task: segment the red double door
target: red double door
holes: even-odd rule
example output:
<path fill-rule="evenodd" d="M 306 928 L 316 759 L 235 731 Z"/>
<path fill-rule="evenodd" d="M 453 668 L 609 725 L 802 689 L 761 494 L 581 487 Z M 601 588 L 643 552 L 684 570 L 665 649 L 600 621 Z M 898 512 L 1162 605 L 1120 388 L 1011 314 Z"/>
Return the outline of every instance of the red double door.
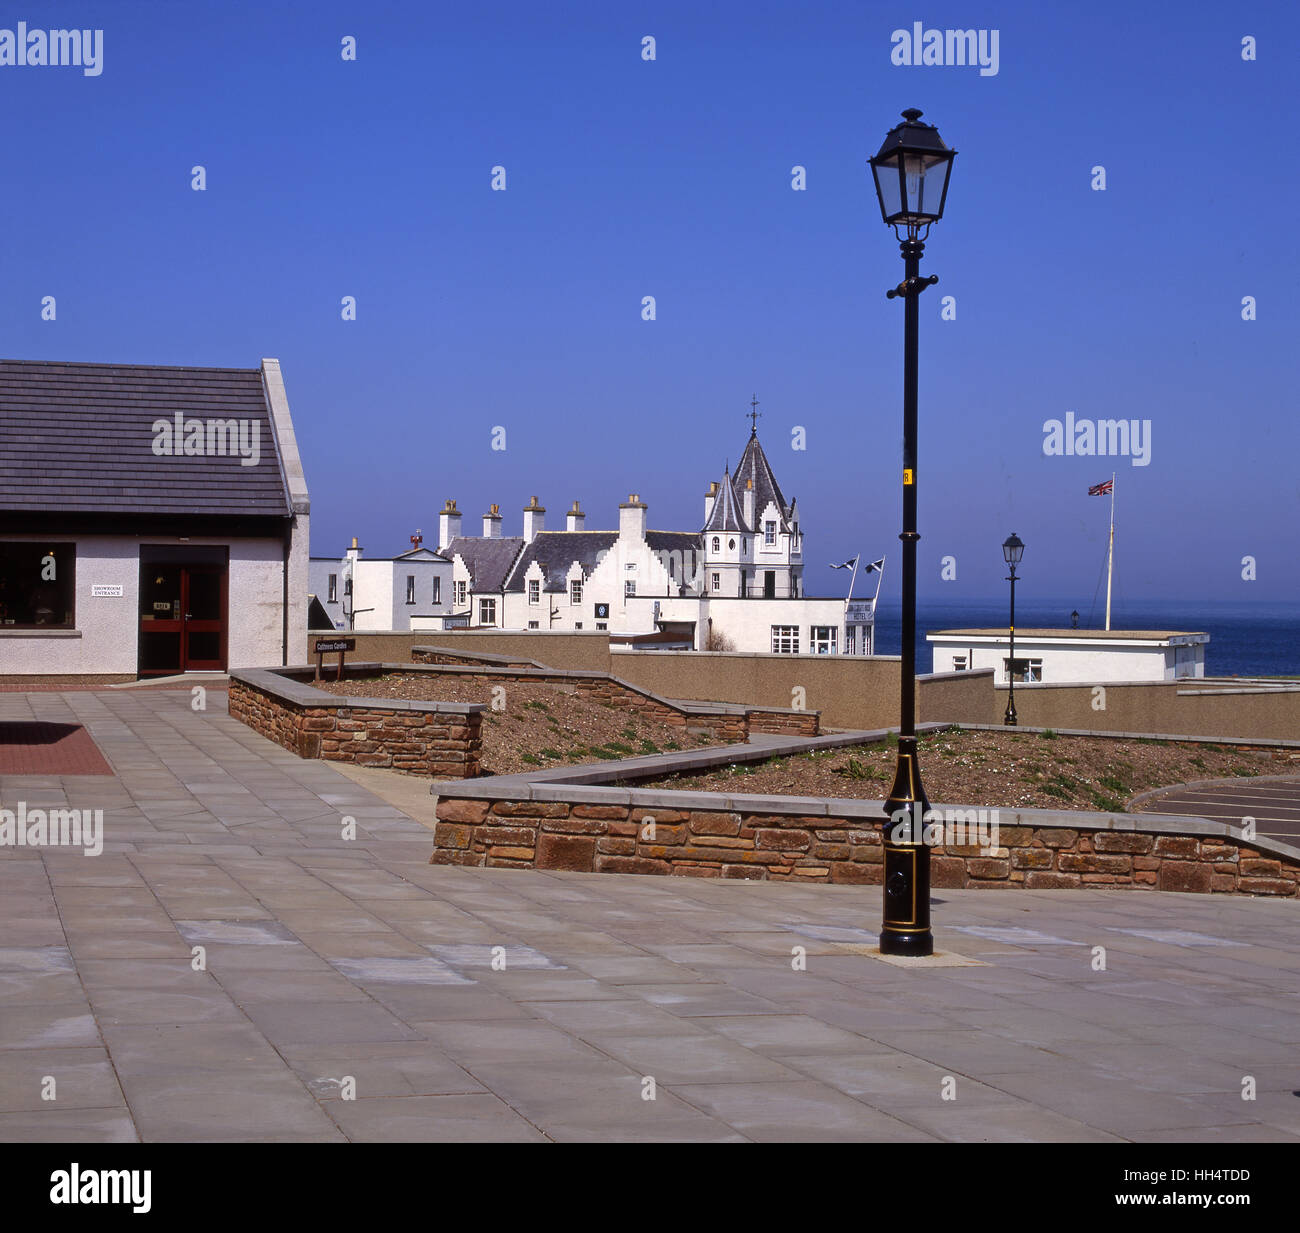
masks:
<path fill-rule="evenodd" d="M 139 673 L 141 677 L 177 674 L 187 671 L 225 671 L 227 664 L 227 566 L 218 564 L 171 562 L 141 563 Z"/>

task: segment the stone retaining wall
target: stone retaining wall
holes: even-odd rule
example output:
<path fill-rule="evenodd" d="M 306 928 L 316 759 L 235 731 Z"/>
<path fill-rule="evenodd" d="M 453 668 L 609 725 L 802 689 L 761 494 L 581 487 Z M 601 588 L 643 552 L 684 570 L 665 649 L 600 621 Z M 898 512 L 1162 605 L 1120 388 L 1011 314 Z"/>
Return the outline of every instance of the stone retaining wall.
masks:
<path fill-rule="evenodd" d="M 879 803 L 813 798 L 729 797 L 703 794 L 579 787 L 567 789 L 556 787 L 497 792 L 433 786 L 439 793 L 432 863 L 820 883 L 880 884 L 883 870 L 883 822 Z M 931 866 L 933 888 L 1054 889 L 1100 887 L 1296 897 L 1300 873 L 1300 852 L 1262 841 L 1247 844 L 1223 824 L 1164 815 L 1143 817 L 1140 833 L 1132 816 L 1021 810 L 1000 812 L 999 846 L 984 852 L 974 846 L 933 846 Z"/>
<path fill-rule="evenodd" d="M 482 704 L 418 703 L 396 700 L 338 697 L 271 671 L 232 671 L 228 702 L 231 716 L 301 757 L 385 767 L 441 778 L 470 778 L 479 775 Z"/>
<path fill-rule="evenodd" d="M 448 674 L 486 684 L 517 683 L 538 683 L 566 685 L 593 700 L 730 743 L 744 743 L 752 732 L 813 736 L 820 734 L 820 712 L 787 708 L 685 702 L 662 697 L 609 674 L 522 666 L 505 658 L 478 654 L 468 663 L 469 657 L 441 647 L 413 647 L 412 664 L 445 668 Z"/>

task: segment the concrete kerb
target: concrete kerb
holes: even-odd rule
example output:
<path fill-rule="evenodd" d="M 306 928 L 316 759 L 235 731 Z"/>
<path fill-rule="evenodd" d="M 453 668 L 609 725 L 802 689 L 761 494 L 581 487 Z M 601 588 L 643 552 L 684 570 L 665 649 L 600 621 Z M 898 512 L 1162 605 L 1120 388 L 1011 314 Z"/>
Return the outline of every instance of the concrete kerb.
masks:
<path fill-rule="evenodd" d="M 380 709 L 424 713 L 436 713 L 465 715 L 486 712 L 486 704 L 424 701 L 333 694 L 296 680 L 292 674 L 314 674 L 314 664 L 271 669 L 234 669 L 229 674 L 231 680 L 241 682 L 298 707 L 350 709 Z M 369 663 L 348 663 L 347 671 L 365 672 L 394 667 L 403 669 L 407 666 Z"/>
<path fill-rule="evenodd" d="M 1263 776 L 1243 776 L 1228 778 L 1194 780 L 1153 789 L 1134 795 L 1125 803 L 1130 807 L 1151 799 L 1163 796 L 1172 792 L 1187 790 L 1201 790 L 1275 783 L 1283 783 L 1296 784 L 1298 776 L 1295 772 L 1290 774 Z"/>

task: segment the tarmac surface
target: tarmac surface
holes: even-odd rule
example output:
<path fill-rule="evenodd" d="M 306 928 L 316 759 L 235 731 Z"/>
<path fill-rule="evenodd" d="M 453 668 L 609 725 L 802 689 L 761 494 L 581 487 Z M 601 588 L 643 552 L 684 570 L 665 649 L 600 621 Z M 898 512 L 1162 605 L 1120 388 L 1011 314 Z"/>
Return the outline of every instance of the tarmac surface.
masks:
<path fill-rule="evenodd" d="M 0 775 L 3 808 L 103 810 L 103 853 L 52 847 L 0 847 L 0 1141 L 387 1140 L 1290 1141 L 1300 1140 L 1300 907 L 1293 901 L 1116 891 L 940 891 L 934 903 L 938 960 L 904 968 L 871 954 L 880 921 L 880 889 L 429 866 L 431 799 L 404 812 L 325 763 L 300 760 L 227 717 L 222 691 L 195 712 L 188 690 L 91 691 L 0 695 L 0 720 L 85 725 L 116 775 Z"/>
<path fill-rule="evenodd" d="M 1246 818 L 1253 819 L 1259 835 L 1300 847 L 1300 776 L 1272 776 L 1250 779 L 1241 778 L 1198 782 L 1144 794 L 1130 808 L 1137 812 L 1155 812 L 1183 814 L 1224 822 L 1236 827 L 1244 826 Z"/>

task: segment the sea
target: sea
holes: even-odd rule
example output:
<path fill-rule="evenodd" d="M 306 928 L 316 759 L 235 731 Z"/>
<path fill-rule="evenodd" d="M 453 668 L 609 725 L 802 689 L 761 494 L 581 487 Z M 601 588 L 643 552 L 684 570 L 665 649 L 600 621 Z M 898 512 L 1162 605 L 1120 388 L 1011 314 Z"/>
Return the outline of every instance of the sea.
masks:
<path fill-rule="evenodd" d="M 1140 600 L 1113 606 L 1111 629 L 1151 629 L 1209 633 L 1205 671 L 1207 676 L 1259 676 L 1300 675 L 1300 603 L 1232 603 L 1217 601 L 1180 601 Z M 916 652 L 918 673 L 932 671 L 932 649 L 925 639 L 925 633 L 954 628 L 1006 628 L 1008 612 L 1007 597 L 1000 600 L 948 601 L 918 599 Z M 1017 594 L 1016 628 L 1070 628 L 1072 609 L 1080 611 L 1079 629 L 1104 628 L 1104 611 L 1089 611 L 1091 605 L 1078 599 L 1040 601 Z M 901 609 L 897 599 L 888 604 L 883 596 L 877 611 L 875 653 L 894 656 L 901 653 Z"/>

